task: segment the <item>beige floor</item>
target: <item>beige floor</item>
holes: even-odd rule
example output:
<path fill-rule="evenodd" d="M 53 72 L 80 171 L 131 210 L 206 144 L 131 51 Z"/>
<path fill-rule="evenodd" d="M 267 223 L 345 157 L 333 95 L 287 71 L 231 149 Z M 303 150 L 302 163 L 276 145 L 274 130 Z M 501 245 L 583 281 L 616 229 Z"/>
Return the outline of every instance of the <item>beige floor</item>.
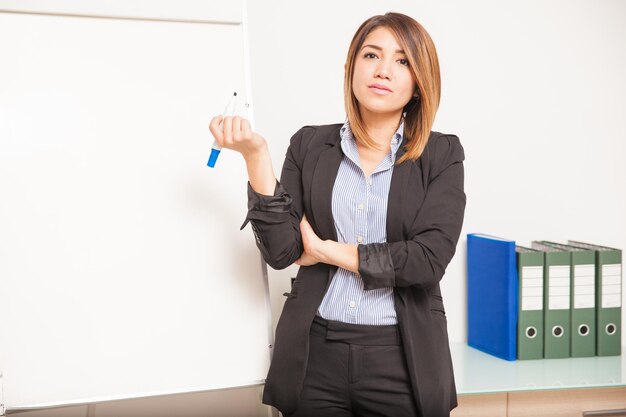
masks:
<path fill-rule="evenodd" d="M 247 387 L 234 389 L 172 395 L 134 399 L 112 401 L 74 406 L 24 411 L 7 410 L 7 416 L 26 417 L 272 417 L 272 410 L 260 402 L 261 387 Z"/>

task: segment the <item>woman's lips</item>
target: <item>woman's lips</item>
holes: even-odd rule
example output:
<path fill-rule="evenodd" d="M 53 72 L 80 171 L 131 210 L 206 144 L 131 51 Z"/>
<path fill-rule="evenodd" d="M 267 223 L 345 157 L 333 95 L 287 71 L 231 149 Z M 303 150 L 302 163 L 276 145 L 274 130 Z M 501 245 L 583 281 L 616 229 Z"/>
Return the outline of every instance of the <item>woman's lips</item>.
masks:
<path fill-rule="evenodd" d="M 383 95 L 388 95 L 392 93 L 393 92 L 386 89 L 375 86 L 369 86 L 368 88 L 376 94 Z"/>

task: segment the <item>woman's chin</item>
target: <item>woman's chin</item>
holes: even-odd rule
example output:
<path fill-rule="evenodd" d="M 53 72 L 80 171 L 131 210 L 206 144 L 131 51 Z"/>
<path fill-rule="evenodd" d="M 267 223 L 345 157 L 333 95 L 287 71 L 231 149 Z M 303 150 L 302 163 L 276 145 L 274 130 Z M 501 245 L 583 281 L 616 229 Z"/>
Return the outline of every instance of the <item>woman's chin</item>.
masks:
<path fill-rule="evenodd" d="M 394 115 L 397 113 L 402 113 L 403 107 L 389 106 L 387 102 L 383 105 L 376 103 L 367 103 L 360 106 L 362 113 L 367 113 L 379 115 Z"/>

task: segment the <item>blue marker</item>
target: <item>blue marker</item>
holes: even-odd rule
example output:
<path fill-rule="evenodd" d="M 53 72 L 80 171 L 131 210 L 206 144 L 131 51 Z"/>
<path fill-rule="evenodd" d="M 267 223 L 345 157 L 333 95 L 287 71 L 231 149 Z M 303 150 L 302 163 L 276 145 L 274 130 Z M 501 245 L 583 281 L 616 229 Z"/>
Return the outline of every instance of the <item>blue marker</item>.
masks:
<path fill-rule="evenodd" d="M 214 140 L 211 151 L 210 157 L 207 165 L 212 168 L 215 166 L 218 157 L 221 151 L 221 147 L 216 140 Z M 235 91 L 232 97 L 225 110 L 224 109 L 223 117 L 229 116 L 233 116 L 235 112 L 235 106 L 237 93 Z"/>

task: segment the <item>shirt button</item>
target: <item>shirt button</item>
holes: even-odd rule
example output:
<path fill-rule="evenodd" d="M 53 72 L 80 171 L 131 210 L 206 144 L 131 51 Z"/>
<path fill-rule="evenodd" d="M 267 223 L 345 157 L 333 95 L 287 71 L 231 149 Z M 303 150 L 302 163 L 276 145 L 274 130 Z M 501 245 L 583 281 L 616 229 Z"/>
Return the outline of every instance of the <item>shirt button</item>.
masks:
<path fill-rule="evenodd" d="M 355 308 L 356 304 L 355 300 L 354 302 L 352 299 L 349 303 L 350 308 Z"/>
<path fill-rule="evenodd" d="M 363 238 L 362 236 L 358 236 L 357 239 L 358 243 L 362 243 L 363 242 Z"/>
<path fill-rule="evenodd" d="M 363 205 L 362 203 L 358 205 L 358 209 L 361 210 L 365 209 L 364 208 L 364 203 Z"/>

